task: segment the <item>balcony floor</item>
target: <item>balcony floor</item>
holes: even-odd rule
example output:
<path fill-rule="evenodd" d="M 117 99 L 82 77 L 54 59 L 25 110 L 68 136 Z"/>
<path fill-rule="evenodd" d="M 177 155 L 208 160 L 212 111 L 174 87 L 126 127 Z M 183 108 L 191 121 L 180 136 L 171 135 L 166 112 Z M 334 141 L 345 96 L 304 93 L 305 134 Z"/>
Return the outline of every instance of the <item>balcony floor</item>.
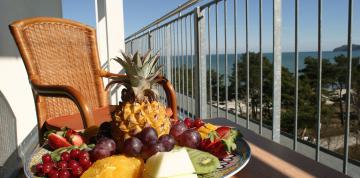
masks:
<path fill-rule="evenodd" d="M 216 119 L 208 119 L 207 122 L 209 122 L 220 125 L 227 125 L 238 128 L 243 135 L 245 140 L 249 143 L 251 150 L 251 159 L 248 165 L 244 169 L 233 177 L 245 177 L 249 178 L 256 177 L 274 177 L 278 178 L 285 177 L 330 177 L 334 178 L 339 177 L 349 177 L 345 175 L 313 160 L 294 151 L 288 148 L 256 134 L 253 132 L 228 120 L 221 118 Z"/>

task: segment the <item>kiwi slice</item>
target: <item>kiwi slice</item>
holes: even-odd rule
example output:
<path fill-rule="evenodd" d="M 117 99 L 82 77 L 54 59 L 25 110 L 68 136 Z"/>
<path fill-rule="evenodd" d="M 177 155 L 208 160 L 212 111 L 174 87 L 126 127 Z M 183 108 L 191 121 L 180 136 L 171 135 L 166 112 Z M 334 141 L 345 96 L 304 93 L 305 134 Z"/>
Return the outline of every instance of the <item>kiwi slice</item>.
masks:
<path fill-rule="evenodd" d="M 198 174 L 206 174 L 214 171 L 220 166 L 220 162 L 217 157 L 216 157 L 209 153 L 201 151 L 196 149 L 186 148 L 193 165 L 195 169 L 195 173 Z"/>

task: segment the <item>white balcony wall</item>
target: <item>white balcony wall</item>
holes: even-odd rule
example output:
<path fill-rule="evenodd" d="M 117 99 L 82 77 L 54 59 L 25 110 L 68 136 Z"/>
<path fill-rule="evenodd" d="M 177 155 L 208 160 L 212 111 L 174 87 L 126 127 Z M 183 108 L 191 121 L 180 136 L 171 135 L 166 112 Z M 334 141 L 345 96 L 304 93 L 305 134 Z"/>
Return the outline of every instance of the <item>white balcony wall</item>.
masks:
<path fill-rule="evenodd" d="M 121 55 L 121 51 L 125 51 L 124 32 L 123 4 L 123 0 L 95 0 L 96 12 L 96 19 L 97 39 L 98 43 L 99 55 L 102 66 L 113 73 L 119 73 L 123 68 L 115 61 L 110 59 Z M 120 97 L 120 90 L 111 93 L 111 104 L 117 104 L 118 100 Z M 105 79 L 103 83 L 107 84 L 107 79 Z"/>
<path fill-rule="evenodd" d="M 35 107 L 31 88 L 28 81 L 28 77 L 22 60 L 20 56 L 14 41 L 10 33 L 8 26 L 13 21 L 36 16 L 43 16 L 62 17 L 62 11 L 61 0 L 1 0 L 0 3 L 0 90 L 4 95 L 8 101 L 16 117 L 17 138 L 12 138 L 17 140 L 18 145 L 23 141 L 30 132 L 37 124 Z M 2 128 L 0 123 L 0 129 L 5 129 L 7 128 Z"/>

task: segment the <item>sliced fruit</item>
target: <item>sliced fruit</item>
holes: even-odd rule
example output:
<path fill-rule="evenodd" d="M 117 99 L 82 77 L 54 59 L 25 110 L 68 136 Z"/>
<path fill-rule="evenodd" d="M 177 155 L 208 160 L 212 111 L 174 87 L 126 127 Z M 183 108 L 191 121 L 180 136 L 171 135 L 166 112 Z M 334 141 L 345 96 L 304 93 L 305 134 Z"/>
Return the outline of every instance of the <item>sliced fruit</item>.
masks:
<path fill-rule="evenodd" d="M 138 158 L 132 157 L 127 157 L 123 155 L 118 155 L 120 156 L 111 156 L 97 161 L 86 171 L 82 174 L 81 178 L 113 178 L 111 177 L 118 178 L 141 178 L 142 176 L 143 169 L 144 165 L 143 160 Z"/>
<path fill-rule="evenodd" d="M 208 123 L 205 124 L 197 129 L 201 135 L 202 139 L 204 139 L 208 138 L 210 132 L 211 133 L 213 131 L 215 131 L 218 127 L 212 124 Z"/>
<path fill-rule="evenodd" d="M 63 137 L 54 133 L 50 133 L 52 134 L 49 134 L 48 139 L 48 143 L 52 149 L 58 149 L 58 148 L 71 146 L 71 144 L 66 140 L 67 139 Z"/>
<path fill-rule="evenodd" d="M 230 127 L 223 126 L 218 128 L 217 127 L 216 132 L 217 132 L 219 137 L 221 138 L 225 138 L 229 136 L 231 129 Z"/>
<path fill-rule="evenodd" d="M 211 130 L 215 130 L 219 127 L 218 126 L 208 123 L 207 122 L 204 126 L 209 129 Z"/>
<path fill-rule="evenodd" d="M 72 135 L 77 134 L 77 132 L 71 129 L 68 129 L 67 131 L 66 129 L 65 136 L 67 139 L 70 139 Z"/>
<path fill-rule="evenodd" d="M 224 127 L 224 128 L 219 129 L 219 127 L 216 132 L 211 132 L 209 138 L 202 140 L 199 147 L 202 150 L 210 153 L 221 159 L 225 158 L 228 155 L 236 149 L 236 145 L 235 142 L 238 137 L 241 137 L 241 135 L 237 130 L 233 129 L 227 130 L 229 129 Z"/>
<path fill-rule="evenodd" d="M 151 157 L 146 161 L 144 174 L 148 177 L 155 178 L 171 177 L 176 176 L 180 176 L 192 174 L 196 171 L 195 170 L 188 154 L 185 148 L 181 148 L 179 149 L 174 149 L 170 152 L 159 152 Z"/>
<path fill-rule="evenodd" d="M 74 134 L 70 136 L 68 140 L 69 140 L 72 145 L 79 146 L 83 144 L 84 143 L 84 139 L 79 135 L 78 134 Z"/>
<path fill-rule="evenodd" d="M 196 149 L 186 148 L 187 151 L 189 155 L 193 165 L 195 169 L 195 173 L 198 174 L 204 174 L 209 173 L 214 171 L 220 166 L 220 162 L 217 157 L 216 157 L 209 153 L 201 151 Z"/>

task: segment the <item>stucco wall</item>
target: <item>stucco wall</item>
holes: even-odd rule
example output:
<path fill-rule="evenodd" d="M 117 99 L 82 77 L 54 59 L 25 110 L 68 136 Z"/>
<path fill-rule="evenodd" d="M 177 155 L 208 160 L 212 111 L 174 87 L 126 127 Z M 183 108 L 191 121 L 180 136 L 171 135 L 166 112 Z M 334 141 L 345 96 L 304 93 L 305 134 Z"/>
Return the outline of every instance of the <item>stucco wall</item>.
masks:
<path fill-rule="evenodd" d="M 13 21 L 29 17 L 40 16 L 45 16 L 62 17 L 61 0 L 1 0 L 0 3 L 0 90 L 4 95 L 8 101 L 15 115 L 16 119 L 17 143 L 20 144 L 29 133 L 37 124 L 34 102 L 32 92 L 28 80 L 26 71 L 23 62 L 19 55 L 17 48 L 11 35 L 8 26 Z"/>

